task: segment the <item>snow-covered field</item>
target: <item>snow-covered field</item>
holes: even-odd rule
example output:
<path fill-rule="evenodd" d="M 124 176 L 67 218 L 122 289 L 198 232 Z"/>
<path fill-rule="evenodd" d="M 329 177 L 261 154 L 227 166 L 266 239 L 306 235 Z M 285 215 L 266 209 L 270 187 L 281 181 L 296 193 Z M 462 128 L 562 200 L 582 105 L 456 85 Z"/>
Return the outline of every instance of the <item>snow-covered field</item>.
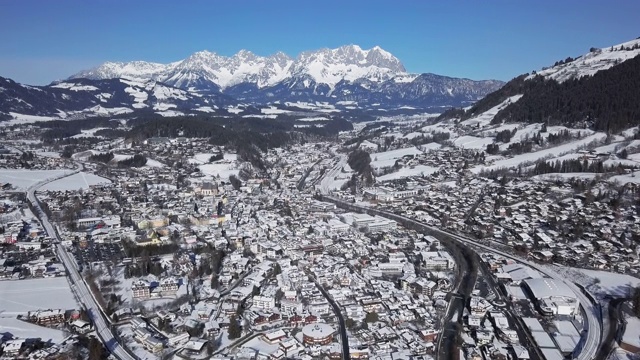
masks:
<path fill-rule="evenodd" d="M 54 181 L 44 185 L 41 189 L 49 191 L 76 191 L 82 189 L 84 190 L 89 189 L 90 185 L 107 184 L 111 183 L 111 181 L 91 173 L 80 172 L 69 177 Z"/>
<path fill-rule="evenodd" d="M 621 185 L 623 185 L 628 183 L 639 184 L 640 182 L 640 173 L 637 174 L 635 173 L 631 174 L 617 175 L 609 178 L 609 181 L 613 183 L 617 183 Z"/>
<path fill-rule="evenodd" d="M 597 50 L 586 54 L 577 58 L 570 62 L 551 67 L 528 76 L 527 79 L 531 79 L 537 75 L 542 76 L 548 79 L 554 79 L 559 82 L 584 76 L 591 76 L 599 71 L 608 69 L 615 65 L 637 56 L 640 52 L 640 49 L 630 50 L 620 50 L 621 46 L 625 48 L 631 48 L 635 45 L 640 43 L 640 40 L 636 39 L 628 42 Z"/>
<path fill-rule="evenodd" d="M 462 125 L 483 127 L 489 125 L 495 116 L 498 112 L 512 103 L 514 103 L 520 99 L 523 95 L 516 95 L 506 99 L 506 100 L 492 108 L 476 116 L 464 121 L 460 123 Z"/>
<path fill-rule="evenodd" d="M 33 324 L 14 318 L 6 318 L 0 317 L 0 334 L 11 334 L 14 338 L 31 339 L 40 338 L 43 342 L 59 343 L 63 341 L 66 337 L 63 331 L 40 326 Z"/>
<path fill-rule="evenodd" d="M 388 167 L 393 166 L 397 160 L 407 155 L 418 155 L 424 152 L 415 147 L 411 147 L 382 152 L 378 153 L 374 153 L 370 155 L 372 160 L 371 164 L 374 169 Z"/>
<path fill-rule="evenodd" d="M 485 150 L 488 145 L 493 143 L 494 139 L 491 137 L 485 137 L 465 136 L 461 136 L 453 140 L 454 145 L 458 147 L 469 149 Z"/>
<path fill-rule="evenodd" d="M 13 169 L 0 169 L 0 183 L 11 183 L 16 189 L 25 190 L 32 185 L 40 181 L 58 176 L 64 174 L 67 170 L 35 170 Z"/>
<path fill-rule="evenodd" d="M 551 173 L 533 176 L 532 179 L 543 180 L 554 181 L 558 179 L 563 180 L 575 178 L 578 179 L 593 179 L 599 174 L 586 172 L 584 173 Z"/>
<path fill-rule="evenodd" d="M 65 310 L 78 309 L 79 307 L 75 300 L 66 277 L 49 278 L 18 280 L 8 280 L 0 281 L 0 317 L 13 317 L 19 314 L 25 314 L 30 311 L 52 309 L 61 309 Z"/>
<path fill-rule="evenodd" d="M 634 288 L 640 285 L 640 279 L 626 274 L 621 274 L 604 271 L 595 270 L 579 269 L 583 273 L 591 278 L 601 280 L 598 284 L 590 288 L 590 290 L 595 290 L 596 293 L 618 296 L 625 296 L 629 295 L 630 288 Z"/>
<path fill-rule="evenodd" d="M 629 275 L 600 270 L 592 270 L 579 268 L 575 268 L 553 265 L 553 270 L 574 282 L 586 287 L 589 292 L 598 297 L 603 297 L 609 295 L 619 297 L 628 296 L 630 289 L 635 287 L 640 286 L 640 279 Z"/>
<path fill-rule="evenodd" d="M 224 159 L 213 163 L 208 163 L 210 158 L 215 154 L 209 153 L 200 153 L 188 160 L 190 163 L 197 164 L 202 164 L 198 166 L 202 173 L 214 177 L 218 176 L 222 179 L 227 179 L 232 175 L 238 175 L 240 170 L 237 165 L 237 154 L 224 154 Z"/>
<path fill-rule="evenodd" d="M 382 176 L 376 177 L 377 181 L 386 181 L 415 176 L 427 176 L 432 174 L 438 170 L 438 168 L 422 165 L 418 165 L 414 167 L 403 168 L 396 172 L 390 173 Z"/>
<path fill-rule="evenodd" d="M 60 153 L 58 152 L 50 152 L 40 151 L 35 153 L 37 157 L 38 156 L 50 158 L 60 158 Z"/>
<path fill-rule="evenodd" d="M 602 133 L 596 133 L 584 138 L 558 146 L 534 152 L 517 155 L 507 159 L 497 161 L 489 166 L 477 166 L 472 169 L 473 173 L 478 173 L 484 170 L 495 170 L 503 168 L 512 168 L 524 163 L 531 163 L 542 159 L 555 157 L 574 151 L 591 143 L 595 142 L 602 141 L 606 138 L 606 134 Z"/>

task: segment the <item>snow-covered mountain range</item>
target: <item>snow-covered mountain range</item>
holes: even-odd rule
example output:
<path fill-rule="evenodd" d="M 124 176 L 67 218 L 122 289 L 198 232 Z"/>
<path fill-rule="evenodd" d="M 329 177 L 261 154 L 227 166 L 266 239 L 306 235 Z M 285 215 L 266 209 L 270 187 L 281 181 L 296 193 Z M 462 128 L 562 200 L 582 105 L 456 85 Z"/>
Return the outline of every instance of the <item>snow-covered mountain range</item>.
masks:
<path fill-rule="evenodd" d="M 196 52 L 183 60 L 167 64 L 161 64 L 141 61 L 125 62 L 107 62 L 97 67 L 74 74 L 69 78 L 109 79 L 122 77 L 158 81 L 181 88 L 201 90 L 201 84 L 209 82 L 214 84 L 216 88 L 223 89 L 242 83 L 254 83 L 260 88 L 272 86 L 288 78 L 308 76 L 314 81 L 333 87 L 342 80 L 351 81 L 364 78 L 373 81 L 385 81 L 396 75 L 404 73 L 405 69 L 399 60 L 391 54 L 378 47 L 365 51 L 355 44 L 332 49 L 303 52 L 294 59 L 281 52 L 265 57 L 256 55 L 245 49 L 230 57 L 223 56 L 207 51 Z"/>
<path fill-rule="evenodd" d="M 69 79 L 87 78 L 95 80 L 117 78 L 126 78 L 141 81 L 152 80 L 188 91 L 226 94 L 241 101 L 259 104 L 293 101 L 337 103 L 347 101 L 355 102 L 362 107 L 374 106 L 388 108 L 407 106 L 427 108 L 470 104 L 501 86 L 503 82 L 494 80 L 478 81 L 446 77 L 433 74 L 408 74 L 399 59 L 378 46 L 365 50 L 356 45 L 348 45 L 333 49 L 323 49 L 303 52 L 293 58 L 281 52 L 265 57 L 256 55 L 249 51 L 243 50 L 229 57 L 206 51 L 197 52 L 183 60 L 167 64 L 162 64 L 139 61 L 122 63 L 108 62 L 97 67 L 74 74 Z"/>

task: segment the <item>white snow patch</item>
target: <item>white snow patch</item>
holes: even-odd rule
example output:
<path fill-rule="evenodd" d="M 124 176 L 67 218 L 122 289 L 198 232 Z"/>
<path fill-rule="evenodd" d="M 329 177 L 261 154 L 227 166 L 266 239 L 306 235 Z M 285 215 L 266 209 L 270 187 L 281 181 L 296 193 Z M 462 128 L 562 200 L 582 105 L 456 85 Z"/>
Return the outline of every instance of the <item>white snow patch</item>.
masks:
<path fill-rule="evenodd" d="M 375 178 L 380 182 L 398 179 L 407 177 L 422 176 L 427 176 L 432 174 L 438 171 L 438 168 L 422 165 L 418 165 L 413 167 L 405 167 L 396 172 L 391 173 Z"/>
<path fill-rule="evenodd" d="M 516 102 L 524 95 L 515 95 L 506 99 L 501 103 L 490 109 L 478 115 L 466 120 L 461 122 L 460 125 L 475 126 L 483 127 L 489 125 L 497 113 L 511 104 Z"/>
<path fill-rule="evenodd" d="M 561 83 L 567 80 L 579 78 L 585 76 L 591 76 L 599 71 L 608 69 L 614 66 L 639 55 L 640 49 L 630 50 L 620 50 L 621 46 L 625 48 L 630 48 L 637 44 L 640 44 L 640 39 L 637 39 L 610 47 L 599 49 L 581 56 L 568 63 L 555 66 L 530 75 L 526 79 L 532 79 L 536 76 L 542 76 L 548 79 L 553 79 Z"/>
<path fill-rule="evenodd" d="M 477 166 L 472 169 L 472 172 L 477 173 L 483 170 L 494 170 L 502 168 L 513 168 L 524 163 L 531 163 L 546 158 L 556 157 L 567 153 L 572 152 L 593 142 L 602 141 L 606 138 L 606 134 L 602 133 L 596 133 L 581 139 L 558 146 L 530 153 L 522 154 L 506 159 L 497 161 L 489 166 Z"/>
<path fill-rule="evenodd" d="M 91 173 L 80 172 L 65 178 L 54 181 L 44 185 L 41 189 L 49 191 L 70 191 L 85 190 L 89 189 L 91 185 L 106 184 L 111 184 L 110 180 Z"/>
<path fill-rule="evenodd" d="M 59 176 L 71 171 L 72 170 L 35 170 L 13 169 L 0 169 L 0 183 L 11 183 L 16 189 L 25 190 L 32 185 L 40 181 Z"/>
<path fill-rule="evenodd" d="M 52 309 L 60 309 L 65 310 L 80 309 L 75 300 L 66 277 L 55 277 L 53 278 L 44 278 L 0 281 L 0 316 L 8 316 L 21 314 L 25 314 L 30 311 Z"/>

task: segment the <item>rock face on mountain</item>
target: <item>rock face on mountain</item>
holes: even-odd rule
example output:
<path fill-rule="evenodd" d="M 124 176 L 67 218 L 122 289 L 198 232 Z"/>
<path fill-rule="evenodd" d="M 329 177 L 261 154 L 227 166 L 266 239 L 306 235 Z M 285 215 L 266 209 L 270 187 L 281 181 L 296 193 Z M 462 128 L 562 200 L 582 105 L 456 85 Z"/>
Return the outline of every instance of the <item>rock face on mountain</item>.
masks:
<path fill-rule="evenodd" d="M 400 61 L 390 53 L 377 46 L 365 51 L 355 44 L 337 48 L 303 52 L 294 59 L 281 52 L 265 57 L 255 55 L 249 51 L 243 50 L 230 57 L 223 56 L 207 51 L 198 52 L 181 61 L 165 64 L 137 61 L 125 63 L 107 62 L 95 68 L 79 72 L 69 78 L 105 79 L 124 78 L 144 81 L 153 80 L 181 89 L 203 93 L 222 93 L 246 102 L 261 103 L 296 101 L 317 101 L 333 103 L 348 101 L 357 102 L 353 105 L 389 108 L 408 106 L 427 108 L 470 104 L 504 84 L 496 80 L 476 81 L 448 77 L 431 74 L 408 74 Z"/>

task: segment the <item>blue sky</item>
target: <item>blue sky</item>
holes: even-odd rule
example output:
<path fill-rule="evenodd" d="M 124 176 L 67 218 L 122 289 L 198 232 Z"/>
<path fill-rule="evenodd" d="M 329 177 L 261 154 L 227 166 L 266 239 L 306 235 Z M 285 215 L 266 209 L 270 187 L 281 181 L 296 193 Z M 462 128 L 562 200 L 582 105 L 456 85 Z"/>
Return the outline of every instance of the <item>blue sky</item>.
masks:
<path fill-rule="evenodd" d="M 45 84 L 107 61 L 145 60 L 159 62 L 170 62 L 184 58 L 193 52 L 205 49 L 229 56 L 243 48 L 260 55 L 268 55 L 280 50 L 295 57 L 301 51 L 356 43 L 366 49 L 378 45 L 397 56 L 410 72 L 428 72 L 457 77 L 507 80 L 520 74 L 552 64 L 557 60 L 587 52 L 590 47 L 604 47 L 640 37 L 640 0 L 556 0 L 518 1 L 514 0 L 460 1 L 403 0 L 385 1 L 371 0 L 275 1 L 165 1 L 161 0 L 145 1 L 104 0 L 58 1 L 0 0 L 0 75 L 28 84 Z"/>

